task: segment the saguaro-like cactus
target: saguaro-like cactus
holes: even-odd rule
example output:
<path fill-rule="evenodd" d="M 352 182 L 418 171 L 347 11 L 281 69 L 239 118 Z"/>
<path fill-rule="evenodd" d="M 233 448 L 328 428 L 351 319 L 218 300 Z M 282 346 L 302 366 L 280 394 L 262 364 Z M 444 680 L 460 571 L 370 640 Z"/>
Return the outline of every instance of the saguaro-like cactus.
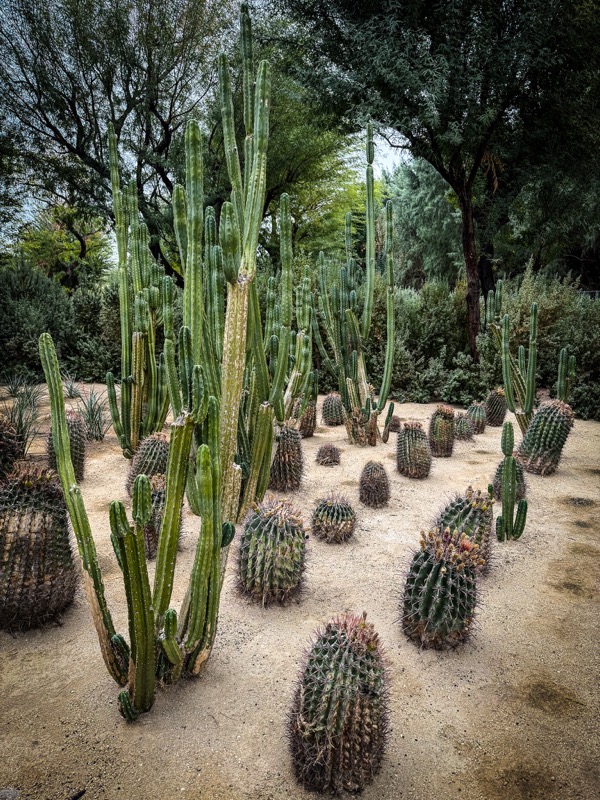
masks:
<path fill-rule="evenodd" d="M 474 402 L 468 408 L 466 413 L 473 425 L 474 433 L 476 434 L 480 434 L 484 432 L 486 427 L 487 419 L 484 403 Z"/>
<path fill-rule="evenodd" d="M 454 409 L 449 406 L 443 405 L 439 405 L 431 417 L 429 429 L 429 441 L 431 452 L 434 457 L 449 457 L 452 455 L 454 443 Z"/>
<path fill-rule="evenodd" d="M 493 427 L 499 427 L 503 424 L 507 409 L 505 393 L 503 387 L 498 387 L 490 391 L 485 402 L 485 408 L 487 424 Z"/>
<path fill-rule="evenodd" d="M 76 481 L 81 482 L 84 478 L 86 440 L 86 433 L 85 424 L 82 416 L 79 412 L 70 410 L 66 412 L 66 418 L 71 450 L 71 456 L 75 473 Z M 47 440 L 47 453 L 49 468 L 56 471 L 57 467 L 57 462 L 52 439 L 52 431 L 50 430 Z"/>
<path fill-rule="evenodd" d="M 428 477 L 430 471 L 432 458 L 428 438 L 420 422 L 414 421 L 404 422 L 404 427 L 398 435 L 397 444 L 397 467 L 399 472 L 407 477 L 420 479 Z"/>
<path fill-rule="evenodd" d="M 359 486 L 359 498 L 362 503 L 372 508 L 379 508 L 387 505 L 390 498 L 390 488 L 388 476 L 382 463 L 371 460 L 365 464 L 360 477 Z"/>
<path fill-rule="evenodd" d="M 503 424 L 502 435 L 502 450 L 505 457 L 502 472 L 502 489 L 501 493 L 502 505 L 502 514 L 496 519 L 496 532 L 498 540 L 502 541 L 520 538 L 523 532 L 527 515 L 527 502 L 524 498 L 519 500 L 515 519 L 514 513 L 517 491 L 517 464 L 513 455 L 514 443 L 514 431 L 511 423 L 507 422 Z"/>
<path fill-rule="evenodd" d="M 493 518 L 493 499 L 489 492 L 484 494 L 480 490 L 474 491 L 470 485 L 464 494 L 456 496 L 440 513 L 434 522 L 434 526 L 440 530 L 444 530 L 448 528 L 452 531 L 457 530 L 466 534 L 479 547 L 479 554 L 482 562 L 479 566 L 480 571 L 487 571 L 489 564 L 491 537 Z"/>
<path fill-rule="evenodd" d="M 298 781 L 308 790 L 324 792 L 360 792 L 371 782 L 379 769 L 383 758 L 387 732 L 387 676 L 378 636 L 371 624 L 366 622 L 366 614 L 361 617 L 349 613 L 334 619 L 318 632 L 309 652 L 297 685 L 293 704 L 288 721 L 288 734 L 294 769 Z"/>
<path fill-rule="evenodd" d="M 332 492 L 325 498 L 318 501 L 312 516 L 312 531 L 315 536 L 330 543 L 340 543 L 349 539 L 354 532 L 356 521 L 356 515 L 348 500 L 341 495 Z"/>
<path fill-rule="evenodd" d="M 573 412 L 569 405 L 559 400 L 552 400 L 541 404 L 525 434 L 517 453 L 517 458 L 526 471 L 542 475 L 549 475 L 556 471 L 561 457 L 563 448 L 573 425 Z"/>

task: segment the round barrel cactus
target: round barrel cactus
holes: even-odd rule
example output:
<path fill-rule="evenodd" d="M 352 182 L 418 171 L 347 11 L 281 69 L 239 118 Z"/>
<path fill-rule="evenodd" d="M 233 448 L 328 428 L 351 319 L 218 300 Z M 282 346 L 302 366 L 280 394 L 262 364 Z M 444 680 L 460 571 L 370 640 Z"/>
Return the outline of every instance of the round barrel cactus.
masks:
<path fill-rule="evenodd" d="M 315 400 L 308 401 L 308 403 L 304 411 L 298 418 L 298 429 L 302 438 L 309 438 L 313 436 L 316 428 L 317 416 Z M 299 412 L 300 401 L 298 401 L 296 405 Z M 294 416 L 297 416 L 295 412 Z"/>
<path fill-rule="evenodd" d="M 68 517 L 61 487 L 56 474 L 50 470 L 43 470 L 27 465 L 8 480 L 0 489 L 0 628 L 9 630 L 36 627 L 57 617 L 73 600 L 77 579 L 69 538 Z"/>
<path fill-rule="evenodd" d="M 477 601 L 477 580 L 476 569 L 480 563 L 479 548 L 464 532 L 435 529 L 421 535 L 421 548 L 413 557 L 406 580 L 402 603 L 402 626 L 407 637 L 424 648 L 445 649 L 455 647 L 468 637 L 473 619 Z"/>
<path fill-rule="evenodd" d="M 289 425 L 283 425 L 276 436 L 276 450 L 271 467 L 269 489 L 285 492 L 290 491 L 297 491 L 300 487 L 303 471 L 303 464 L 302 441 L 299 431 Z"/>
<path fill-rule="evenodd" d="M 75 477 L 78 483 L 83 481 L 84 477 L 86 438 L 86 429 L 84 420 L 80 412 L 70 410 L 66 412 L 66 418 L 69 438 L 71 457 L 75 473 Z M 52 430 L 49 431 L 47 441 L 47 453 L 49 468 L 56 471 L 57 465 L 52 436 Z"/>
<path fill-rule="evenodd" d="M 340 464 L 341 455 L 338 447 L 331 443 L 325 443 L 317 450 L 316 459 L 317 463 L 324 466 L 331 466 Z"/>
<path fill-rule="evenodd" d="M 316 634 L 299 678 L 288 722 L 288 734 L 294 770 L 298 780 L 306 790 L 333 793 L 362 791 L 373 779 L 380 767 L 384 755 L 388 726 L 388 697 L 386 669 L 377 633 L 365 617 L 347 613 L 330 622 Z"/>
<path fill-rule="evenodd" d="M 490 392 L 485 402 L 485 408 L 487 424 L 493 427 L 501 427 L 504 421 L 507 411 L 507 403 L 503 387 L 497 387 Z"/>
<path fill-rule="evenodd" d="M 283 604 L 299 592 L 305 564 L 306 535 L 300 513 L 292 507 L 289 502 L 267 497 L 247 517 L 241 537 L 238 564 L 239 587 L 245 593 L 265 606 L 274 601 Z"/>
<path fill-rule="evenodd" d="M 398 433 L 401 431 L 402 425 L 400 417 L 396 415 L 392 415 L 389 426 L 389 431 L 393 433 Z"/>
<path fill-rule="evenodd" d="M 528 472 L 543 475 L 549 475 L 556 471 L 561 457 L 563 448 L 572 427 L 574 417 L 571 407 L 567 404 L 559 400 L 551 400 L 541 404 L 534 416 L 527 430 L 516 455 L 517 459 Z"/>
<path fill-rule="evenodd" d="M 403 475 L 410 478 L 422 479 L 428 477 L 431 467 L 431 452 L 428 438 L 420 422 L 410 421 L 405 423 L 397 438 L 397 469 Z"/>
<path fill-rule="evenodd" d="M 0 414 L 0 482 L 4 480 L 11 472 L 15 464 L 23 455 L 23 449 L 19 440 L 16 429 L 4 415 Z"/>
<path fill-rule="evenodd" d="M 524 472 L 522 464 L 516 461 L 516 489 L 515 500 L 518 501 L 525 498 L 527 489 Z M 502 497 L 502 484 L 505 460 L 503 459 L 498 465 L 493 480 L 493 494 L 496 501 L 501 501 Z"/>
<path fill-rule="evenodd" d="M 389 480 L 382 462 L 370 460 L 364 467 L 361 474 L 359 484 L 359 498 L 362 503 L 372 508 L 379 508 L 387 505 L 390 497 L 390 489 Z"/>
<path fill-rule="evenodd" d="M 466 413 L 473 423 L 474 433 L 479 434 L 483 433 L 485 430 L 487 420 L 485 407 L 483 403 L 475 402 L 469 406 Z"/>
<path fill-rule="evenodd" d="M 145 475 L 149 478 L 155 475 L 166 475 L 169 450 L 169 439 L 167 435 L 162 433 L 153 433 L 141 441 L 132 460 L 126 484 L 127 493 L 131 495 L 134 482 L 136 477 L 141 474 Z"/>
<path fill-rule="evenodd" d="M 349 539 L 354 532 L 356 520 L 355 512 L 346 498 L 333 492 L 328 497 L 318 501 L 312 517 L 312 531 L 316 537 L 331 543 L 340 543 Z"/>
<path fill-rule="evenodd" d="M 493 499 L 488 492 L 483 493 L 479 490 L 475 491 L 470 485 L 463 495 L 457 495 L 440 513 L 434 523 L 435 527 L 441 530 L 449 529 L 464 532 L 479 548 L 480 559 L 478 569 L 482 572 L 488 571 L 489 563 L 493 517 Z"/>
<path fill-rule="evenodd" d="M 429 441 L 431 452 L 434 457 L 449 457 L 452 455 L 454 443 L 454 409 L 446 405 L 439 405 L 431 417 L 429 429 Z"/>
<path fill-rule="evenodd" d="M 473 440 L 474 432 L 474 428 L 471 420 L 467 414 L 463 413 L 456 414 L 455 423 L 455 436 L 456 440 L 467 441 Z"/>
<path fill-rule="evenodd" d="M 339 394 L 335 392 L 330 393 L 324 398 L 322 412 L 322 416 L 324 424 L 330 427 L 335 427 L 343 424 L 343 407 L 341 398 Z"/>

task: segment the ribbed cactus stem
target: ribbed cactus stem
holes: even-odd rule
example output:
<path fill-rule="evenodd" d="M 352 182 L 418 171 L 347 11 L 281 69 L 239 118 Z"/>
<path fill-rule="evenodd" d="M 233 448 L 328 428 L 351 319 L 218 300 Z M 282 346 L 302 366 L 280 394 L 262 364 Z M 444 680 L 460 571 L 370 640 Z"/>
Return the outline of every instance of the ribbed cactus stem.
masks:
<path fill-rule="evenodd" d="M 365 301 L 362 322 L 362 336 L 365 341 L 369 338 L 373 304 L 375 271 L 375 226 L 373 160 L 374 159 L 373 128 L 372 123 L 368 123 L 367 128 L 366 155 L 367 164 L 366 173 L 366 268 Z"/>
<path fill-rule="evenodd" d="M 527 502 L 524 498 L 519 501 L 515 519 L 514 510 L 517 492 L 517 467 L 516 460 L 513 455 L 514 441 L 514 433 L 512 423 L 508 422 L 503 424 L 502 437 L 502 450 L 505 456 L 502 474 L 502 488 L 501 492 L 502 506 L 502 513 L 496 520 L 496 532 L 498 540 L 502 541 L 520 538 L 524 529 L 527 513 Z"/>

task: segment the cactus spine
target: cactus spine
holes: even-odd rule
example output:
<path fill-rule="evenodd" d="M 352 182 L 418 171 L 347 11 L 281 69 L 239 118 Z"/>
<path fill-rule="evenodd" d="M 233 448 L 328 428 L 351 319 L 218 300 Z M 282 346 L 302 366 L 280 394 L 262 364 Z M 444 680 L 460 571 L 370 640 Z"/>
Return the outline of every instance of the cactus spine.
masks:
<path fill-rule="evenodd" d="M 439 404 L 430 421 L 429 434 L 429 441 L 432 455 L 435 457 L 449 457 L 452 455 L 454 443 L 454 410 L 449 406 Z"/>
<path fill-rule="evenodd" d="M 428 477 L 431 467 L 432 456 L 428 438 L 420 422 L 410 421 L 405 423 L 397 438 L 397 468 L 401 475 L 411 478 L 422 479 Z"/>
<path fill-rule="evenodd" d="M 519 461 L 528 472 L 544 475 L 549 475 L 556 471 L 561 457 L 563 448 L 573 425 L 573 412 L 569 405 L 559 400 L 552 400 L 541 404 L 532 421 L 521 443 L 516 456 Z"/>
<path fill-rule="evenodd" d="M 527 500 L 519 499 L 515 518 L 514 513 L 517 491 L 517 468 L 516 460 L 513 454 L 514 444 L 514 435 L 513 426 L 509 421 L 503 424 L 502 435 L 502 451 L 505 457 L 502 472 L 502 489 L 501 493 L 502 503 L 502 514 L 496 519 L 496 533 L 499 541 L 503 541 L 520 538 L 523 532 L 527 515 Z"/>

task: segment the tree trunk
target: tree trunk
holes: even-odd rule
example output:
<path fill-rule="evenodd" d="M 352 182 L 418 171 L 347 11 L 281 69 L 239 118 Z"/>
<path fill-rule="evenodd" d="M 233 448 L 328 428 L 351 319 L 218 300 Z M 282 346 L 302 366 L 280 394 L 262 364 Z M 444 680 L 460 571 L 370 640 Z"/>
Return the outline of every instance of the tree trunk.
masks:
<path fill-rule="evenodd" d="M 466 298 L 468 317 L 468 334 L 470 351 L 474 361 L 478 363 L 479 359 L 477 347 L 477 338 L 480 328 L 480 286 L 475 237 L 474 220 L 471 191 L 468 187 L 463 187 L 457 194 L 461 212 L 461 229 L 463 254 L 466 268 L 467 284 Z"/>

